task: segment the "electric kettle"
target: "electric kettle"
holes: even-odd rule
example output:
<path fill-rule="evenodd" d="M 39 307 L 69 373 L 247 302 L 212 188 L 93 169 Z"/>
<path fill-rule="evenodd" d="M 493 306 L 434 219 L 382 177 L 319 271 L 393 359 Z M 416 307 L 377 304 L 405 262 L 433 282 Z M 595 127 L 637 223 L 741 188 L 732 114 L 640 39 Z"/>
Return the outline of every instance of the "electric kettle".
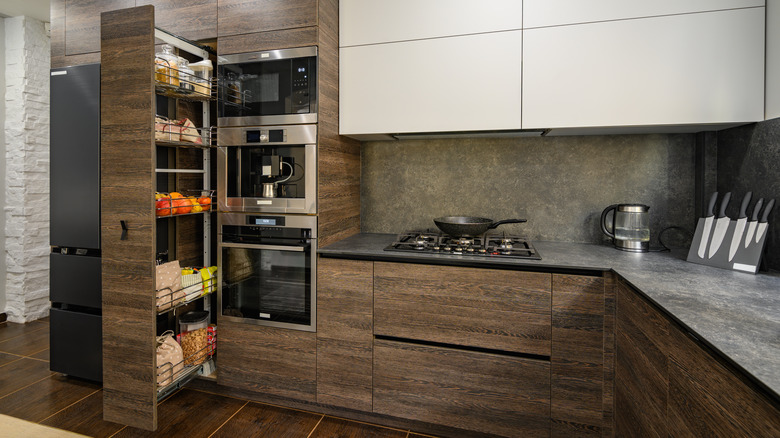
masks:
<path fill-rule="evenodd" d="M 603 233 L 612 238 L 616 248 L 621 250 L 633 252 L 645 252 L 649 251 L 650 232 L 649 227 L 649 206 L 641 204 L 614 204 L 606 208 L 601 215 L 601 226 Z M 607 226 L 607 215 L 614 210 L 613 219 L 611 225 L 611 231 Z"/>

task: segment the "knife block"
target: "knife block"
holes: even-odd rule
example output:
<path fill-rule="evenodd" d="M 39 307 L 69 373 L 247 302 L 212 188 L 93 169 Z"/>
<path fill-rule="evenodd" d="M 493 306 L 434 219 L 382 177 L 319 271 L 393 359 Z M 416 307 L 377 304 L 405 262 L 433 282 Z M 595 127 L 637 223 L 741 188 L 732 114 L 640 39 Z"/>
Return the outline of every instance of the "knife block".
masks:
<path fill-rule="evenodd" d="M 736 227 L 737 221 L 731 219 L 722 242 L 719 248 L 710 259 L 709 254 L 715 227 L 714 223 L 707 238 L 707 247 L 703 258 L 699 257 L 698 252 L 703 235 L 705 218 L 699 218 L 687 259 L 688 262 L 711 266 L 719 268 L 733 270 L 755 274 L 758 270 L 764 250 L 769 229 L 765 231 L 757 243 L 754 235 L 759 233 L 757 229 L 746 248 L 744 243 L 748 228 L 747 225 L 741 235 L 739 246 L 733 258 L 729 262 L 729 252 Z"/>

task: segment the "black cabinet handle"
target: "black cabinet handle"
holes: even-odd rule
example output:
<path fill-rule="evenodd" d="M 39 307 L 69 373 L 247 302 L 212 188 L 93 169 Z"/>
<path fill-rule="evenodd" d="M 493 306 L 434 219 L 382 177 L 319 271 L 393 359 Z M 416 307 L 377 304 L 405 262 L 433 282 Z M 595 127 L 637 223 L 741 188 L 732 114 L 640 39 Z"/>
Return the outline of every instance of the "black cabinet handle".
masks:
<path fill-rule="evenodd" d="M 120 220 L 120 224 L 122 229 L 120 240 L 127 240 L 127 235 L 128 229 L 127 224 L 125 220 Z"/>

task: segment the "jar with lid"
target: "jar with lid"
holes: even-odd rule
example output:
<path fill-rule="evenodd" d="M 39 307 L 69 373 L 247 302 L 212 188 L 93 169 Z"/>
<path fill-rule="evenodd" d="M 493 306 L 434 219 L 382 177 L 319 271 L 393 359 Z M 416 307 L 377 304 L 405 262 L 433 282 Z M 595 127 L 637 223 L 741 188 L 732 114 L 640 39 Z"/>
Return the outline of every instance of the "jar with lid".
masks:
<path fill-rule="evenodd" d="M 208 327 L 209 311 L 191 311 L 181 315 L 179 319 L 181 345 L 183 352 L 185 366 L 197 365 L 203 363 L 206 359 L 209 353 L 208 344 Z"/>
<path fill-rule="evenodd" d="M 211 94 L 211 82 L 213 67 L 211 60 L 204 60 L 196 63 L 191 63 L 189 67 L 193 70 L 194 74 L 192 79 L 194 87 L 194 92 L 208 96 Z"/>
<path fill-rule="evenodd" d="M 184 58 L 180 57 L 178 58 L 179 64 L 179 70 L 180 88 L 184 90 L 190 91 L 194 90 L 194 84 L 193 82 L 194 72 L 189 66 L 189 62 Z"/>
<path fill-rule="evenodd" d="M 173 46 L 166 44 L 162 46 L 162 51 L 155 54 L 155 77 L 157 81 L 179 87 L 178 66 L 179 58 L 173 52 Z"/>

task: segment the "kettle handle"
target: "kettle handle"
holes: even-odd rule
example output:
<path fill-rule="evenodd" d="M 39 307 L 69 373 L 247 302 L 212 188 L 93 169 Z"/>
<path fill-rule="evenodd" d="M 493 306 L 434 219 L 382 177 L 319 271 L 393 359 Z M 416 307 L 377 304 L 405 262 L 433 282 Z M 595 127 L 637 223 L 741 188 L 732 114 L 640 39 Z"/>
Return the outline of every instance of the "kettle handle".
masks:
<path fill-rule="evenodd" d="M 601 217 L 601 228 L 604 234 L 611 238 L 615 239 L 614 232 L 614 217 L 613 215 L 612 232 L 609 231 L 606 226 L 606 217 L 610 210 L 615 210 L 619 204 L 614 204 L 609 206 L 602 212 Z"/>

